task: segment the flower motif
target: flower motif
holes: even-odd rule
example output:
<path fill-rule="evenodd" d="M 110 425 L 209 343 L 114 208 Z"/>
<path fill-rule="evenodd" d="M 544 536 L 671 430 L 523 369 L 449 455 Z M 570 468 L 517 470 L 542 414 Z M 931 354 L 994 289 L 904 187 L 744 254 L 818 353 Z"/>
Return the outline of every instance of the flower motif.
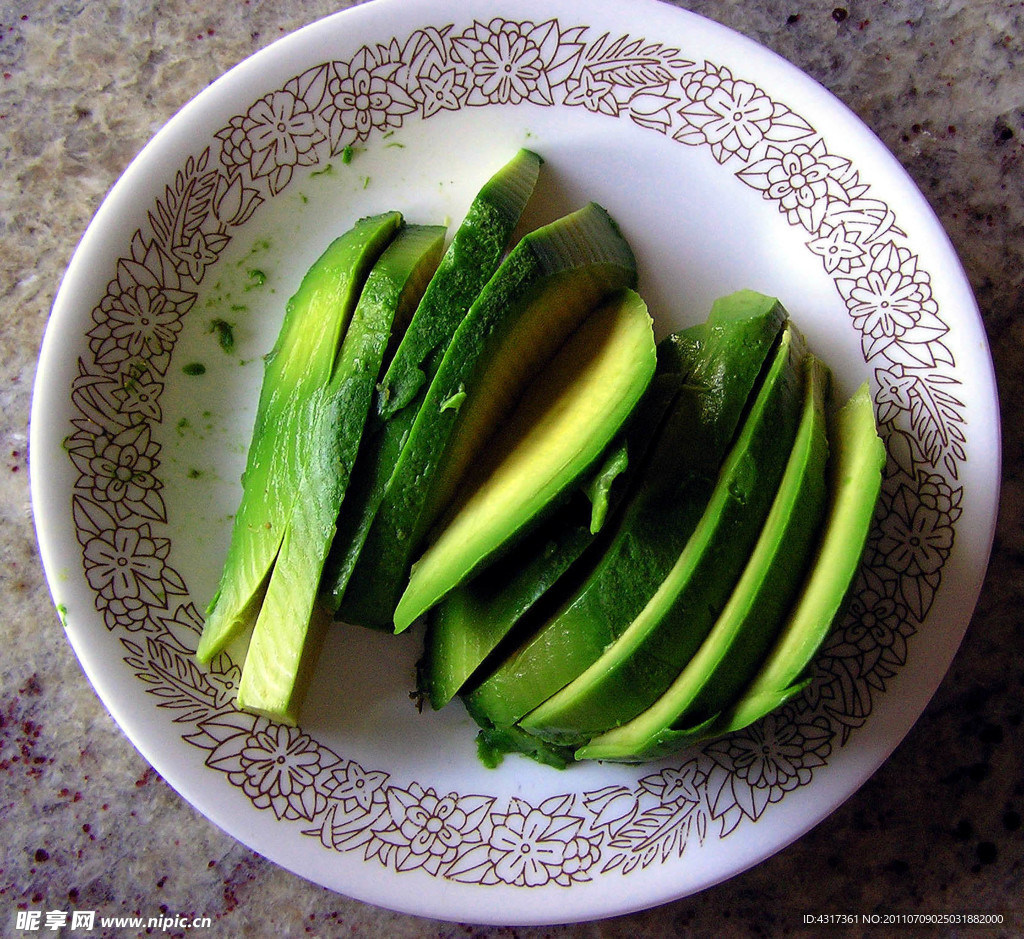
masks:
<path fill-rule="evenodd" d="M 374 770 L 367 771 L 352 760 L 340 768 L 333 771 L 325 786 L 325 791 L 330 798 L 340 801 L 346 812 L 359 811 L 363 813 L 369 812 L 375 803 L 384 803 L 384 783 L 387 782 L 388 774 Z"/>
<path fill-rule="evenodd" d="M 901 642 L 905 646 L 905 640 L 900 631 L 900 625 L 906 612 L 895 600 L 870 589 L 865 589 L 852 596 L 842 632 L 842 641 L 849 647 L 863 653 L 873 652 L 877 649 L 888 649 Z M 905 647 L 899 658 L 905 658 Z M 833 649 L 829 649 L 832 655 L 839 654 Z"/>
<path fill-rule="evenodd" d="M 789 150 L 783 151 L 776 147 L 768 147 L 764 157 L 738 173 L 739 178 L 762 193 L 764 198 L 777 202 L 781 212 L 785 213 L 791 224 L 802 226 L 812 233 L 818 231 L 825 217 L 829 196 L 845 201 L 849 198 L 833 174 L 847 167 L 849 161 L 827 153 L 820 139 L 814 145 L 796 144 Z"/>
<path fill-rule="evenodd" d="M 119 527 L 100 532 L 87 543 L 84 553 L 87 578 L 92 588 L 106 598 L 137 599 L 142 595 L 144 582 L 159 583 L 164 567 L 164 563 L 159 546 L 155 540 L 146 536 L 148 529 Z"/>
<path fill-rule="evenodd" d="M 176 247 L 174 252 L 178 260 L 178 272 L 187 276 L 197 283 L 201 281 L 206 268 L 217 260 L 218 253 L 228 243 L 228 238 L 221 234 L 209 234 L 197 229 L 186 243 Z"/>
<path fill-rule="evenodd" d="M 744 81 L 734 81 L 725 86 L 716 87 L 706 99 L 706 106 L 714 115 L 702 128 L 709 143 L 722 145 L 732 151 L 749 150 L 764 138 L 766 127 L 773 113 L 773 105 L 770 99 L 752 83 Z"/>
<path fill-rule="evenodd" d="M 377 65 L 365 50 L 350 69 L 330 81 L 329 90 L 342 127 L 356 133 L 356 139 L 365 139 L 373 129 L 384 130 L 402 127 L 403 116 L 417 109 L 414 101 L 401 85 L 385 76 L 390 67 Z"/>
<path fill-rule="evenodd" d="M 710 62 L 705 61 L 702 67 L 688 72 L 680 79 L 685 95 L 693 102 L 701 102 L 706 100 L 726 83 L 731 84 L 734 78 L 729 68 L 717 66 Z"/>
<path fill-rule="evenodd" d="M 870 267 L 857 278 L 837 278 L 836 285 L 846 304 L 854 325 L 862 334 L 862 347 L 867 360 L 883 352 L 892 360 L 913 366 L 934 366 L 937 361 L 952 362 L 951 354 L 937 341 L 949 330 L 936 315 L 937 305 L 933 297 L 928 275 L 917 267 L 917 257 L 908 250 L 890 242 L 872 246 Z"/>
<path fill-rule="evenodd" d="M 381 802 L 384 798 L 384 785 L 388 778 L 388 774 L 380 771 L 368 771 L 354 761 L 350 761 L 343 767 L 333 771 L 327 789 L 330 798 L 341 801 L 346 811 L 360 810 L 364 813 L 368 813 L 375 802 Z"/>
<path fill-rule="evenodd" d="M 120 413 L 144 420 L 160 421 L 162 414 L 159 401 L 163 388 L 162 383 L 151 380 L 144 380 L 148 375 L 148 369 L 140 369 L 134 377 L 130 370 L 122 374 L 120 387 L 112 391 L 112 397 L 118 402 Z"/>
<path fill-rule="evenodd" d="M 255 154 L 254 148 L 245 126 L 245 116 L 237 115 L 232 117 L 228 125 L 215 135 L 223 142 L 220 157 L 222 163 L 231 171 L 235 171 L 250 164 Z"/>
<path fill-rule="evenodd" d="M 155 457 L 160 448 L 151 441 L 148 425 L 139 424 L 110 438 L 99 436 L 93 439 L 91 453 L 73 452 L 72 458 L 86 474 L 91 484 L 93 498 L 101 502 L 122 503 L 142 503 L 152 491 L 163 487 L 153 474 L 157 464 Z"/>
<path fill-rule="evenodd" d="M 106 627 L 110 630 L 118 628 L 133 632 L 143 629 L 146 625 L 150 612 L 150 603 L 138 596 L 107 596 L 101 593 L 96 602 L 97 609 L 102 611 Z"/>
<path fill-rule="evenodd" d="M 224 226 L 230 227 L 244 224 L 264 200 L 257 190 L 245 187 L 240 176 L 236 174 L 229 181 L 223 176 L 218 177 L 217 188 L 212 208 L 215 218 Z M 252 149 L 249 145 L 248 155 L 242 162 L 247 164 L 252 155 Z M 234 158 L 229 155 L 226 159 L 230 160 Z M 229 145 L 226 141 L 225 152 Z M 245 133 L 239 128 L 240 133 Z"/>
<path fill-rule="evenodd" d="M 552 819 L 537 809 L 527 811 L 511 812 L 506 816 L 503 824 L 496 825 L 490 841 L 492 858 L 497 876 L 504 882 L 520 886 L 540 886 L 551 881 L 566 858 L 569 840 L 551 836 Z"/>
<path fill-rule="evenodd" d="M 250 107 L 241 125 L 249 144 L 238 153 L 251 152 L 250 161 L 253 178 L 268 174 L 279 167 L 286 167 L 315 162 L 315 158 L 311 156 L 314 147 L 320 139 L 313 116 L 302 101 L 289 91 L 279 90 L 265 96 Z"/>
<path fill-rule="evenodd" d="M 921 314 L 921 286 L 898 271 L 871 271 L 859 280 L 851 292 L 848 307 L 856 329 L 873 338 L 899 338 L 914 326 Z"/>
<path fill-rule="evenodd" d="M 386 796 L 392 826 L 374 833 L 381 844 L 389 846 L 397 870 L 409 870 L 421 867 L 436 875 L 442 868 L 455 862 L 467 847 L 481 849 L 480 824 L 493 800 L 478 796 L 461 796 L 455 793 L 440 797 L 434 789 L 426 789 L 414 782 L 407 790 L 392 786 L 387 789 Z"/>
<path fill-rule="evenodd" d="M 732 754 L 737 775 L 751 786 L 757 788 L 793 788 L 799 779 L 803 749 L 795 724 L 780 721 L 777 715 L 770 715 L 767 719 L 752 727 L 746 735 L 738 736 L 733 742 Z"/>
<path fill-rule="evenodd" d="M 865 252 L 858 242 L 859 235 L 848 228 L 844 222 L 829 228 L 823 228 L 824 234 L 808 242 L 809 249 L 822 258 L 826 272 L 830 274 L 837 272 L 848 273 L 852 270 L 853 265 Z"/>
<path fill-rule="evenodd" d="M 961 514 L 960 506 L 963 494 L 963 488 L 954 490 L 943 477 L 934 474 L 930 474 L 925 477 L 918 491 L 918 495 L 922 505 L 939 513 L 951 521 L 957 520 Z"/>
<path fill-rule="evenodd" d="M 805 147 L 783 155 L 769 170 L 769 197 L 779 200 L 783 208 L 792 211 L 801 208 L 810 209 L 818 199 L 823 198 L 826 192 L 824 181 L 828 174 L 828 169 L 816 161 L 811 153 Z"/>
<path fill-rule="evenodd" d="M 832 731 L 825 717 L 798 723 L 790 708 L 774 712 L 742 731 L 709 744 L 704 751 L 716 764 L 708 775 L 708 792 L 714 818 L 721 820 L 723 836 L 733 830 L 743 817 L 758 819 L 768 804 L 780 801 L 787 792 L 810 782 L 814 768 L 823 765 L 831 749 Z"/>
<path fill-rule="evenodd" d="M 525 101 L 543 105 L 554 104 L 552 86 L 569 78 L 574 59 L 583 46 L 574 39 L 580 34 L 577 28 L 561 33 L 555 20 L 539 23 L 509 21 L 497 17 L 484 24 L 477 21 L 463 33 L 453 39 L 453 53 L 472 75 L 473 83 L 465 102 L 471 106 L 491 104 L 518 104 Z"/>
<path fill-rule="evenodd" d="M 161 287 L 136 284 L 116 294 L 108 294 L 101 303 L 100 309 L 105 314 L 109 340 L 103 343 L 97 357 L 101 364 L 105 361 L 119 362 L 131 356 L 152 357 L 169 354 L 181 329 L 181 310 Z"/>
<path fill-rule="evenodd" d="M 269 724 L 248 737 L 240 754 L 241 771 L 244 775 L 243 789 L 258 808 L 272 807 L 278 817 L 312 818 L 315 803 L 313 784 L 320 766 L 321 754 L 318 745 L 307 735 L 292 726 Z"/>
<path fill-rule="evenodd" d="M 466 813 L 459 808 L 457 797 L 453 792 L 442 798 L 429 789 L 417 803 L 407 807 L 402 821 L 399 827 L 414 854 L 433 854 L 444 860 L 452 860 L 463 838 L 462 831 L 467 819 Z"/>
<path fill-rule="evenodd" d="M 205 677 L 214 697 L 214 708 L 218 709 L 226 706 L 236 699 L 241 679 L 241 669 L 224 652 L 214 658 Z"/>
<path fill-rule="evenodd" d="M 492 102 L 518 104 L 527 98 L 540 77 L 540 50 L 522 34 L 517 24 L 505 22 L 492 38 L 482 45 L 478 58 L 475 73 L 476 82 L 487 99 Z"/>
<path fill-rule="evenodd" d="M 913 577 L 923 574 L 933 574 L 941 568 L 949 554 L 954 538 L 954 532 L 947 514 L 923 503 L 918 503 L 909 515 L 895 508 L 883 519 L 881 537 L 878 543 L 878 549 L 885 557 L 887 565 L 898 573 Z"/>
<path fill-rule="evenodd" d="M 619 112 L 619 106 L 614 94 L 614 87 L 611 82 L 597 78 L 592 70 L 587 69 L 582 72 L 574 87 L 570 88 L 565 98 L 565 104 L 572 106 L 582 105 L 588 110 L 595 113 L 601 113 L 611 116 L 617 116 Z"/>
<path fill-rule="evenodd" d="M 591 824 L 594 829 L 605 828 L 612 832 L 633 819 L 638 811 L 639 805 L 636 793 L 622 785 L 613 785 L 587 794 L 583 800 L 585 807 L 595 816 Z"/>
<path fill-rule="evenodd" d="M 706 774 L 700 770 L 697 760 L 690 760 L 681 767 L 664 769 L 660 773 L 641 779 L 641 787 L 658 797 L 661 803 L 667 805 L 674 804 L 678 805 L 697 804 L 701 801 L 701 788 L 706 781 Z"/>
<path fill-rule="evenodd" d="M 453 68 L 443 71 L 434 65 L 428 73 L 420 77 L 420 89 L 423 101 L 423 117 L 429 117 L 442 110 L 458 110 L 467 91 L 464 74 Z"/>
<path fill-rule="evenodd" d="M 875 372 L 879 387 L 875 399 L 879 412 L 879 423 L 887 423 L 900 411 L 909 411 L 912 405 L 912 396 L 919 379 L 912 373 L 907 373 L 903 365 L 898 364 L 889 369 L 880 369 Z"/>
<path fill-rule="evenodd" d="M 572 879 L 586 879 L 587 871 L 598 861 L 600 854 L 600 850 L 596 842 L 585 837 L 577 836 L 569 841 L 566 845 L 561 864 L 561 870 Z"/>
<path fill-rule="evenodd" d="M 631 118 L 640 125 L 666 134 L 672 122 L 672 112 L 678 103 L 677 98 L 656 92 L 639 92 L 631 97 L 629 103 L 629 113 Z"/>

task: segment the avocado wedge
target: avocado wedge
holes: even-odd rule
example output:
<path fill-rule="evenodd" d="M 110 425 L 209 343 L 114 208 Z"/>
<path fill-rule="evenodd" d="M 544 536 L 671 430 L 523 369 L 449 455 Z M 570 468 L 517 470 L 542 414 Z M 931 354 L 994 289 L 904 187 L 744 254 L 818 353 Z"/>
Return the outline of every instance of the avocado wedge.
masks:
<path fill-rule="evenodd" d="M 767 632 L 772 621 L 769 608 L 782 602 L 796 590 L 824 502 L 824 415 L 820 393 L 804 410 L 820 432 L 812 441 L 821 445 L 810 452 L 810 428 L 796 460 L 792 456 L 801 411 L 804 347 L 788 324 L 771 365 L 737 440 L 726 459 L 707 505 L 682 553 L 640 614 L 589 668 L 520 721 L 523 729 L 563 745 L 582 744 L 595 734 L 627 722 L 654 704 L 671 684 L 675 688 L 681 668 L 708 677 L 719 664 L 713 659 L 703 668 L 712 644 L 725 656 L 730 650 L 723 633 L 731 639 L 739 632 L 745 632 L 743 649 L 753 651 L 745 616 L 756 620 L 758 630 Z M 713 685 L 719 690 L 728 667 L 721 667 Z"/>
<path fill-rule="evenodd" d="M 420 683 L 434 709 L 440 709 L 452 699 L 496 646 L 590 548 L 642 471 L 650 447 L 667 412 L 692 369 L 703 325 L 668 337 L 659 342 L 657 372 L 626 426 L 609 446 L 596 470 L 548 517 L 507 555 L 449 593 L 430 613 Z"/>
<path fill-rule="evenodd" d="M 290 723 L 295 723 L 319 652 L 324 624 L 328 621 L 316 604 L 319 582 L 365 422 L 394 321 L 407 322 L 440 258 L 444 242 L 443 226 L 409 226 L 399 231 L 369 272 L 322 395 L 315 395 L 304 433 L 322 446 L 305 467 L 294 507 L 249 644 L 238 692 L 238 706 Z"/>
<path fill-rule="evenodd" d="M 832 431 L 833 459 L 830 474 L 831 503 L 811 569 L 793 608 L 753 681 L 743 691 L 740 698 L 705 728 L 703 737 L 741 729 L 769 713 L 802 691 L 810 679 L 803 677 L 812 659 L 826 637 L 853 582 L 869 532 L 879 495 L 886 458 L 885 448 L 877 433 L 872 399 L 866 382 L 835 415 Z"/>
<path fill-rule="evenodd" d="M 828 446 L 825 422 L 826 369 L 812 356 L 806 356 L 804 405 L 799 430 L 770 511 L 738 582 L 704 642 L 660 698 L 633 719 L 600 734 L 576 752 L 580 759 L 593 758 L 634 762 L 671 753 L 691 738 L 690 728 L 701 728 L 737 695 L 753 674 L 771 645 L 805 575 L 821 526 L 827 502 L 826 467 Z"/>
<path fill-rule="evenodd" d="M 429 529 L 455 496 L 459 482 L 534 375 L 543 368 L 590 311 L 614 290 L 636 286 L 635 258 L 618 228 L 603 208 L 593 203 L 526 235 L 514 248 L 480 294 L 458 328 L 420 408 L 362 547 L 337 616 L 355 624 L 381 628 L 392 628 L 395 608 L 407 582 L 410 567 Z"/>
<path fill-rule="evenodd" d="M 560 592 L 559 604 L 541 624 L 524 623 L 524 629 L 512 632 L 492 656 L 493 663 L 464 692 L 468 710 L 486 727 L 506 727 L 515 723 L 593 664 L 641 612 L 674 565 L 701 516 L 714 487 L 721 463 L 733 440 L 770 352 L 776 344 L 787 316 L 779 301 L 748 290 L 717 300 L 708 319 L 691 379 L 681 390 L 653 448 L 643 476 L 617 518 L 614 530 L 586 570 L 577 570 Z"/>
<path fill-rule="evenodd" d="M 537 181 L 542 158 L 523 148 L 481 187 L 454 235 L 378 386 L 348 493 L 337 522 L 338 531 L 327 562 L 321 588 L 323 603 L 333 611 L 337 610 L 369 530 L 429 386 L 461 320 L 501 262 Z"/>
<path fill-rule="evenodd" d="M 310 471 L 324 466 L 324 455 L 334 453 L 340 441 L 329 417 L 337 408 L 337 398 L 344 395 L 343 382 L 332 382 L 339 347 L 370 268 L 401 226 L 402 215 L 393 212 L 360 220 L 350 231 L 334 240 L 308 272 L 289 303 L 275 345 L 265 359 L 263 381 L 243 481 L 243 491 L 218 589 L 208 608 L 197 651 L 199 662 L 207 663 L 233 640 L 251 629 L 270 581 L 288 577 L 287 565 L 277 563 L 297 505 L 312 497 Z M 293 616 L 304 625 L 310 616 L 304 601 L 297 603 Z"/>
<path fill-rule="evenodd" d="M 469 473 L 431 543 L 412 567 L 409 581 L 394 614 L 395 630 L 401 632 L 451 590 L 515 540 L 545 512 L 557 505 L 560 498 L 596 461 L 634 409 L 655 373 L 656 353 L 653 325 L 645 304 L 636 292 L 627 288 L 612 295 L 585 319 L 528 387 L 516 407 Z"/>

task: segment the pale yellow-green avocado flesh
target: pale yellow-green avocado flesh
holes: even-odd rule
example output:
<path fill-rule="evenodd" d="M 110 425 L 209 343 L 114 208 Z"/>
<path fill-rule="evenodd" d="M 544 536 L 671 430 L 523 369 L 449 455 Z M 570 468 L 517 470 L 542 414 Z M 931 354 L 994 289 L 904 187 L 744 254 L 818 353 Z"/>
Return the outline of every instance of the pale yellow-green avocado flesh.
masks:
<path fill-rule="evenodd" d="M 527 390 L 508 422 L 496 435 L 439 527 L 439 533 L 412 568 L 409 584 L 395 610 L 395 630 L 403 630 L 479 567 L 549 505 L 597 459 L 635 407 L 655 372 L 656 352 L 652 323 L 643 300 L 631 289 L 618 292 L 586 318 Z"/>

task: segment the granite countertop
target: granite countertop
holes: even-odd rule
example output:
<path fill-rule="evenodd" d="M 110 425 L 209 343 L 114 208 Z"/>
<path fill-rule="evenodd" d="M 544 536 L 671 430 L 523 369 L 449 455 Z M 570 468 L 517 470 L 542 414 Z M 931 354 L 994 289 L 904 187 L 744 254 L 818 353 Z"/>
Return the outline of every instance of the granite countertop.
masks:
<path fill-rule="evenodd" d="M 91 216 L 124 167 L 168 117 L 224 70 L 285 33 L 349 3 L 320 0 L 238 0 L 220 5 L 189 0 L 0 1 L 0 452 L 0 629 L 4 651 L 0 664 L 0 933 L 16 936 L 16 911 L 94 909 L 103 915 L 196 913 L 214 918 L 214 935 L 551 936 L 777 935 L 801 930 L 804 913 L 1000 911 L 1008 917 L 1002 936 L 1024 930 L 1024 728 L 1024 637 L 1021 626 L 1024 603 L 1024 286 L 1024 5 L 997 0 L 890 0 L 884 3 L 801 0 L 687 0 L 676 4 L 724 23 L 777 51 L 832 90 L 875 131 L 915 179 L 948 231 L 976 293 L 996 363 L 1004 425 L 1004 469 L 1000 516 L 989 573 L 964 644 L 930 705 L 897 751 L 851 799 L 799 841 L 740 876 L 698 895 L 651 910 L 594 924 L 541 929 L 472 928 L 390 913 L 332 893 L 284 872 L 221 832 L 175 793 L 131 746 L 94 694 L 60 628 L 39 564 L 28 493 L 27 426 L 38 348 L 60 277 Z"/>

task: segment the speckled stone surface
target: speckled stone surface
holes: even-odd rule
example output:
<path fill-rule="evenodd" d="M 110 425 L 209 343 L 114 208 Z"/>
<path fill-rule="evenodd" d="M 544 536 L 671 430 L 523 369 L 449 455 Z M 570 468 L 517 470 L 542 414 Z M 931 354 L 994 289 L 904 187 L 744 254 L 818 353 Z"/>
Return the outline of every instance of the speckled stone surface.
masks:
<path fill-rule="evenodd" d="M 0 899 L 0 935 L 14 935 L 17 909 L 95 909 L 102 915 L 202 914 L 215 919 L 210 934 L 227 936 L 536 937 L 778 935 L 802 931 L 804 913 L 1000 911 L 1008 924 L 985 935 L 1015 935 L 1024 930 L 1024 627 L 1024 286 L 1024 4 L 999 0 L 900 0 L 843 3 L 808 0 L 699 0 L 677 3 L 733 27 L 770 47 L 815 77 L 856 111 L 901 160 L 941 218 L 966 268 L 984 316 L 998 375 L 1004 424 L 1004 476 L 1000 518 L 989 575 L 964 645 L 929 707 L 898 751 L 855 796 L 804 838 L 754 869 L 698 896 L 623 918 L 547 929 L 487 929 L 428 921 L 380 910 L 325 891 L 279 869 L 227 837 L 177 796 L 134 750 L 95 697 L 59 627 L 38 562 L 28 493 L 27 426 L 36 355 L 59 278 L 94 210 L 128 162 L 167 118 L 226 68 L 287 32 L 347 4 L 320 0 L 136 1 L 4 0 L 0 4 L 0 502 Z M 817 927 L 816 935 L 878 932 Z"/>

